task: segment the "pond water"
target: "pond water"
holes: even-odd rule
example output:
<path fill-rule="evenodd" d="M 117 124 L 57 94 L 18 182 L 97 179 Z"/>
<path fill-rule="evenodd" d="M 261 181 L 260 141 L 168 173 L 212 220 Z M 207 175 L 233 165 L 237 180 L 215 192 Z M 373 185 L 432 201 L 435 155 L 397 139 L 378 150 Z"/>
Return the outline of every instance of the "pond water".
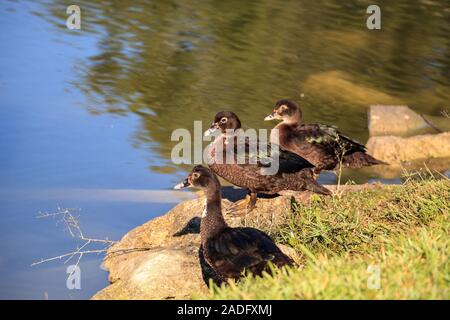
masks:
<path fill-rule="evenodd" d="M 179 128 L 192 129 L 194 119 L 209 124 L 216 111 L 227 109 L 237 112 L 246 127 L 270 129 L 273 124 L 262 121 L 278 98 L 293 98 L 301 103 L 306 121 L 337 125 L 345 133 L 363 142 L 367 141 L 367 106 L 373 103 L 409 105 L 413 110 L 433 116 L 450 107 L 450 9 L 447 1 L 411 1 L 381 2 L 382 30 L 367 30 L 366 23 L 368 1 L 286 1 L 281 4 L 272 0 L 248 1 L 77 1 L 82 13 L 81 31 L 66 29 L 66 1 L 4 1 L 0 2 L 0 51 L 0 298 L 45 299 L 87 299 L 107 284 L 107 273 L 99 267 L 103 255 L 87 255 L 81 261 L 81 289 L 69 290 L 66 285 L 66 265 L 60 260 L 30 267 L 31 263 L 74 250 L 78 244 L 56 219 L 37 219 L 38 212 L 54 212 L 58 207 L 81 208 L 79 220 L 85 234 L 98 238 L 118 239 L 130 229 L 166 211 L 190 194 L 169 191 L 185 174 L 190 166 L 175 166 L 169 155 L 175 143 L 170 141 L 172 130 Z M 382 179 L 376 171 L 346 171 L 346 178 L 361 182 Z M 321 183 L 335 183 L 335 177 L 329 173 L 320 176 Z M 390 183 L 400 183 L 400 176 L 382 181 Z"/>

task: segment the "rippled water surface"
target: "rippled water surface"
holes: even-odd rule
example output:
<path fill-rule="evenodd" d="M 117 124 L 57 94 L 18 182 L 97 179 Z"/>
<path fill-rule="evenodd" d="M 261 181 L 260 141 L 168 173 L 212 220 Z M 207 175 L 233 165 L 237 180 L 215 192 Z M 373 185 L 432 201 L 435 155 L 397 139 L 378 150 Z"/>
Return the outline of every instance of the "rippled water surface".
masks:
<path fill-rule="evenodd" d="M 245 127 L 270 128 L 274 124 L 261 121 L 279 98 L 291 98 L 300 101 L 306 121 L 337 125 L 345 133 L 363 142 L 367 141 L 367 109 L 370 104 L 406 104 L 418 112 L 438 117 L 442 109 L 450 109 L 450 9 L 448 1 L 381 1 L 382 29 L 371 31 L 366 28 L 366 8 L 372 1 L 175 1 L 77 1 L 82 13 L 81 30 L 67 30 L 66 25 L 66 1 L 29 2 L 25 1 L 1 1 L 0 6 L 0 43 L 0 122 L 0 298 L 87 298 L 107 284 L 107 273 L 99 268 L 102 255 L 87 256 L 81 261 L 82 290 L 69 290 L 66 286 L 66 267 L 62 260 L 30 268 L 31 262 L 73 250 L 77 244 L 55 219 L 35 219 L 39 211 L 54 211 L 58 206 L 81 208 L 80 220 L 86 233 L 96 237 L 118 239 L 128 230 L 167 210 L 188 195 L 168 191 L 183 176 L 190 166 L 175 166 L 170 159 L 172 130 L 179 128 L 192 129 L 194 119 L 209 125 L 215 112 L 225 109 L 236 111 Z M 381 179 L 378 172 L 351 171 L 345 177 L 360 182 Z M 331 174 L 320 176 L 321 182 L 334 183 L 336 178 Z M 385 182 L 399 182 L 399 176 L 392 176 Z"/>

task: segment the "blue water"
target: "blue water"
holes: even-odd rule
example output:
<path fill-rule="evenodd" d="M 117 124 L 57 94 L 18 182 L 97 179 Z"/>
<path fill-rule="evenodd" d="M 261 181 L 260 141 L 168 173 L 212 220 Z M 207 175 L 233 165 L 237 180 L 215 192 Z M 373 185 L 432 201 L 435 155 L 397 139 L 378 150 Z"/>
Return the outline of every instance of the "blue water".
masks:
<path fill-rule="evenodd" d="M 172 175 L 159 174 L 148 170 L 150 156 L 153 164 L 158 163 L 157 157 L 149 151 L 133 147 L 133 128 L 139 125 L 136 118 L 110 115 L 94 116 L 80 106 L 86 98 L 70 83 L 77 67 L 76 61 L 96 52 L 96 38 L 77 35 L 56 33 L 43 19 L 30 13 L 40 7 L 31 3 L 0 2 L 0 42 L 2 46 L 0 53 L 0 281 L 0 299 L 41 299 L 55 299 L 88 298 L 107 284 L 107 273 L 100 268 L 101 255 L 87 255 L 81 261 L 81 289 L 68 290 L 66 286 L 66 265 L 61 261 L 51 262 L 30 268 L 30 263 L 75 250 L 77 243 L 56 219 L 36 219 L 39 211 L 54 212 L 58 207 L 81 208 L 80 222 L 86 235 L 97 238 L 119 239 L 128 230 L 168 210 L 179 200 L 175 198 L 168 199 L 150 195 L 146 197 L 139 196 L 138 190 L 168 189 L 178 180 Z M 115 195 L 108 195 L 110 190 L 116 190 Z"/>

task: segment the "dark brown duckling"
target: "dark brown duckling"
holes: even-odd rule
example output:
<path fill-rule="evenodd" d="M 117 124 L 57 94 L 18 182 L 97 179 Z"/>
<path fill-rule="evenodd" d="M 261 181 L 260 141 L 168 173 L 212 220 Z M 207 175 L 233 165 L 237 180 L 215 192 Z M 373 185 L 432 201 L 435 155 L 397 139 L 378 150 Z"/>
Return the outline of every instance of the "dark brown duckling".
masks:
<path fill-rule="evenodd" d="M 217 178 L 211 170 L 200 165 L 193 168 L 193 169 L 186 179 L 174 188 L 177 189 L 188 187 L 195 187 L 200 188 L 205 192 L 206 198 L 206 205 L 202 216 L 200 228 L 201 246 L 204 259 L 222 279 L 237 279 L 247 272 L 251 272 L 254 275 L 261 275 L 263 271 L 270 273 L 269 260 L 274 266 L 281 267 L 287 265 L 293 265 L 293 261 L 281 251 L 267 234 L 257 229 L 248 227 L 243 227 L 233 228 L 228 226 L 223 217 L 221 207 L 221 187 Z"/>
<path fill-rule="evenodd" d="M 280 100 L 276 104 L 272 113 L 263 120 L 283 120 L 273 129 L 278 129 L 278 139 L 273 137 L 274 130 L 271 135 L 271 140 L 278 140 L 281 147 L 298 155 L 305 158 L 316 167 L 315 172 L 317 173 L 323 170 L 334 170 L 338 168 L 340 163 L 340 159 L 342 159 L 342 166 L 350 168 L 358 168 L 386 163 L 376 159 L 367 153 L 366 147 L 360 143 L 340 133 L 335 127 L 318 124 L 301 124 L 302 114 L 300 107 L 294 102 L 289 100 Z"/>
<path fill-rule="evenodd" d="M 235 185 L 250 190 L 250 196 L 244 204 L 246 213 L 250 212 L 255 206 L 258 192 L 269 194 L 275 194 L 283 190 L 302 191 L 306 190 L 325 195 L 331 195 L 330 191 L 316 182 L 313 173 L 314 166 L 303 158 L 289 151 L 275 148 L 272 144 L 267 144 L 267 154 L 260 153 L 262 145 L 256 140 L 258 151 L 254 151 L 250 145 L 249 139 L 243 140 L 237 138 L 237 132 L 241 127 L 241 123 L 237 115 L 229 111 L 223 111 L 216 114 L 212 126 L 204 135 L 208 135 L 212 132 L 220 131 L 220 135 L 210 144 L 208 152 L 209 160 L 209 168 L 216 174 Z M 274 158 L 275 153 L 278 157 L 278 168 L 275 174 L 265 174 L 265 170 Z M 230 153 L 235 162 L 231 163 L 224 161 Z"/>

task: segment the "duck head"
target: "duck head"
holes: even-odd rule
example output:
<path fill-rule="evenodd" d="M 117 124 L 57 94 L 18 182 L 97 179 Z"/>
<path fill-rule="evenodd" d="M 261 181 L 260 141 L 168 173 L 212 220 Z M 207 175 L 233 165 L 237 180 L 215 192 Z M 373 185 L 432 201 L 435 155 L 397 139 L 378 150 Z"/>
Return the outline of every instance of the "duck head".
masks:
<path fill-rule="evenodd" d="M 281 120 L 286 123 L 297 123 L 301 121 L 302 115 L 301 111 L 298 105 L 294 101 L 283 99 L 285 100 L 280 100 L 276 103 L 272 113 L 266 117 L 265 117 L 264 121 L 277 120 Z"/>
<path fill-rule="evenodd" d="M 223 133 L 226 133 L 227 130 L 231 130 L 233 131 L 238 129 L 241 128 L 241 123 L 237 115 L 234 113 L 230 111 L 223 111 L 219 112 L 215 115 L 214 120 L 211 126 L 203 135 L 208 136 L 214 133 L 219 130 Z"/>
<path fill-rule="evenodd" d="M 219 184 L 218 180 L 214 174 L 207 168 L 203 166 L 199 165 L 194 167 L 187 177 L 181 182 L 174 187 L 174 189 L 180 189 L 188 187 L 195 187 L 204 189 L 209 188 L 212 184 L 215 185 Z"/>

